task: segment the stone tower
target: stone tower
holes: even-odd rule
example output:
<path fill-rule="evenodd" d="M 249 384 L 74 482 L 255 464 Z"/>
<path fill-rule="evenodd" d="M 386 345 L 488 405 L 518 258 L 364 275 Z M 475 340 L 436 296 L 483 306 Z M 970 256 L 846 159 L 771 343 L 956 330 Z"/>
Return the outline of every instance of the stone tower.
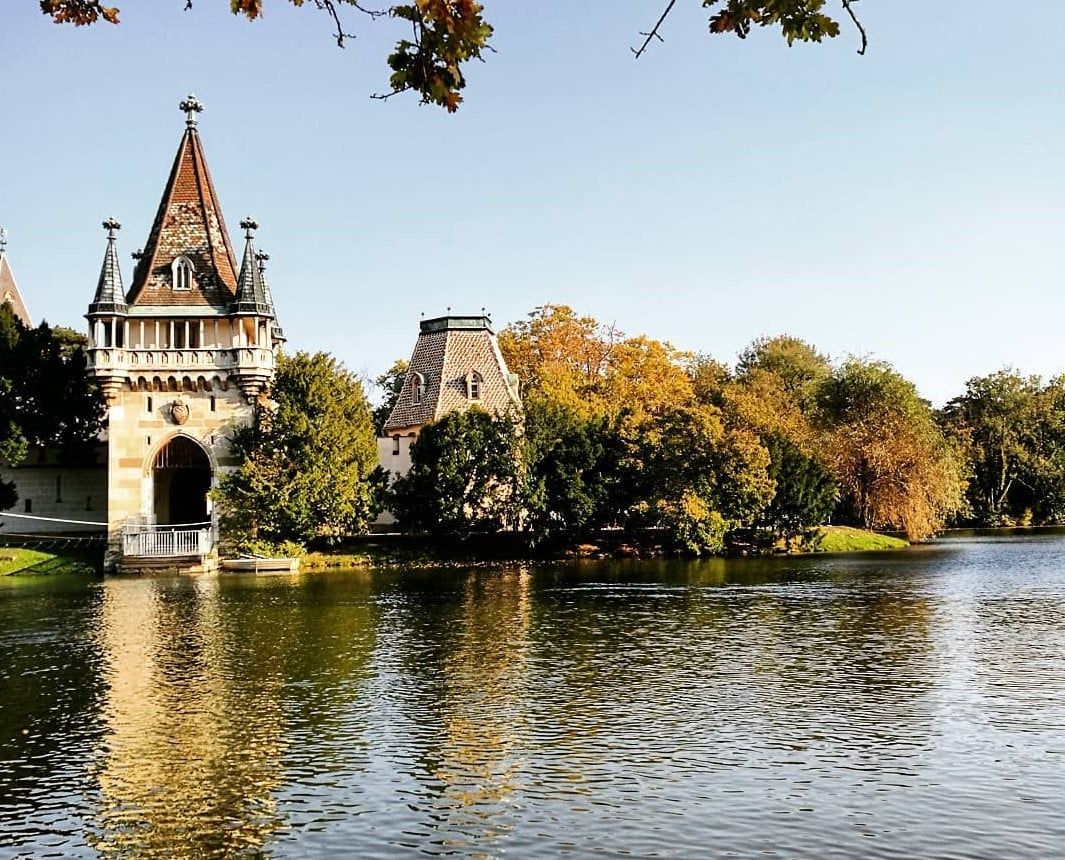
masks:
<path fill-rule="evenodd" d="M 231 462 L 227 441 L 233 429 L 253 421 L 256 399 L 266 396 L 273 377 L 276 353 L 283 338 L 265 279 L 264 256 L 257 254 L 252 241 L 257 224 L 249 218 L 241 222 L 246 241 L 239 270 L 196 126 L 201 104 L 192 95 L 179 106 L 186 115 L 186 126 L 145 247 L 136 254 L 131 288 L 125 292 L 117 248 L 118 223 L 112 218 L 103 224 L 108 240 L 95 296 L 89 307 L 89 368 L 100 384 L 107 402 L 109 567 L 118 562 L 130 569 L 160 565 L 191 568 L 209 565 L 214 557 L 215 521 L 208 491 Z"/>
<path fill-rule="evenodd" d="M 521 413 L 517 377 L 508 371 L 488 316 L 448 316 L 421 321 L 419 335 L 399 397 L 384 426 L 384 436 L 377 441 L 381 465 L 395 476 L 406 474 L 410 468 L 410 448 L 424 424 L 438 420 L 448 413 L 477 406 L 493 414 Z"/>
<path fill-rule="evenodd" d="M 27 327 L 32 325 L 31 319 L 15 280 L 9 264 L 6 251 L 7 235 L 5 229 L 0 226 L 0 303 L 5 303 L 11 306 L 15 316 Z"/>

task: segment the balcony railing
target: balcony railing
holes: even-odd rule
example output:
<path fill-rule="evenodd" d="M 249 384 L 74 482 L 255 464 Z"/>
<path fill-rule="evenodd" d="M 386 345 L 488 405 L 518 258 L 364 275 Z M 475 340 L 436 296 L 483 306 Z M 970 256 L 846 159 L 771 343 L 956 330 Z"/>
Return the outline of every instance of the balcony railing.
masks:
<path fill-rule="evenodd" d="M 259 346 L 240 346 L 231 348 L 184 348 L 180 349 L 150 348 L 93 347 L 89 351 L 89 367 L 96 369 L 113 369 L 131 372 L 154 372 L 166 369 L 177 371 L 191 371 L 218 368 L 230 368 L 237 369 L 248 367 L 273 369 L 274 363 L 273 349 Z"/>
<path fill-rule="evenodd" d="M 127 558 L 203 557 L 209 554 L 213 548 L 213 529 L 208 525 L 193 527 L 164 527 L 149 525 L 126 525 L 123 530 L 123 555 Z"/>

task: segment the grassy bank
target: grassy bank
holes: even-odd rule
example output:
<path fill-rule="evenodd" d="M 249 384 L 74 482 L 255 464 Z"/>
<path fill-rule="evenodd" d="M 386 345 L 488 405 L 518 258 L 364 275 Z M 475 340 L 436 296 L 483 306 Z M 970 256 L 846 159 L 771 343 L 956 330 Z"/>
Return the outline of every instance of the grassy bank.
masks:
<path fill-rule="evenodd" d="M 898 549 L 908 546 L 908 542 L 900 538 L 844 526 L 825 526 L 820 529 L 820 536 L 816 551 L 826 553 L 840 553 L 874 551 Z"/>
<path fill-rule="evenodd" d="M 4 547 L 0 546 L 0 576 L 32 574 L 61 573 L 90 573 L 94 571 L 94 567 L 85 557 L 33 549 Z"/>

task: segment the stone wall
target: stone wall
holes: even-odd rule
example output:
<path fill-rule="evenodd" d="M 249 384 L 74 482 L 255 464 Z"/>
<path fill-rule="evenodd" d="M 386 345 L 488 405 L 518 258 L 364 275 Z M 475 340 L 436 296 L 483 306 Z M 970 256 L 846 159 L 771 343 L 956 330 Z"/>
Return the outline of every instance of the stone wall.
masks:
<path fill-rule="evenodd" d="M 248 404 L 235 382 L 223 387 L 216 385 L 207 390 L 187 391 L 155 391 L 127 390 L 119 393 L 108 409 L 109 456 L 108 461 L 109 561 L 119 551 L 122 527 L 131 518 L 152 517 L 154 501 L 152 465 L 158 452 L 177 435 L 188 436 L 202 446 L 211 460 L 213 486 L 220 473 L 235 466 L 229 450 L 229 437 L 236 428 L 249 425 L 253 419 L 253 406 Z M 187 407 L 187 418 L 181 410 L 175 416 L 175 402 Z"/>
<path fill-rule="evenodd" d="M 0 480 L 14 482 L 19 494 L 18 503 L 7 513 L 39 517 L 81 521 L 77 523 L 58 523 L 0 514 L 0 534 L 71 534 L 100 532 L 104 528 L 99 525 L 86 525 L 82 523 L 105 523 L 107 519 L 107 469 L 105 465 L 71 466 L 62 464 L 53 451 L 32 451 L 24 464 L 17 468 L 0 467 Z"/>

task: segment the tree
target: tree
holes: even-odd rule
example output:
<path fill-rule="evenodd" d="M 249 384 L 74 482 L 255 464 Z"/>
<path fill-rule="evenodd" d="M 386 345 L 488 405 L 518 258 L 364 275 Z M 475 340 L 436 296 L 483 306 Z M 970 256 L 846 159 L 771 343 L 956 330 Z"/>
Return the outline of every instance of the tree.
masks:
<path fill-rule="evenodd" d="M 467 411 L 449 413 L 436 422 L 423 426 L 411 449 L 411 467 L 409 472 L 395 481 L 388 493 L 389 507 L 403 530 L 428 534 L 438 539 L 463 540 L 474 534 L 517 528 L 520 503 L 520 425 L 512 416 L 495 416 L 477 407 Z"/>
<path fill-rule="evenodd" d="M 770 457 L 768 473 L 774 484 L 773 497 L 756 522 L 760 527 L 767 528 L 775 538 L 783 539 L 787 543 L 798 537 L 806 537 L 818 526 L 829 521 L 838 502 L 839 492 L 833 476 L 814 458 L 810 456 L 787 438 L 778 436 L 770 439 L 767 445 Z"/>
<path fill-rule="evenodd" d="M 619 523 L 630 504 L 631 492 L 624 467 L 626 448 L 618 420 L 604 417 L 583 418 L 567 407 L 534 398 L 526 402 L 524 444 L 526 471 L 523 501 L 525 512 L 525 530 L 533 544 L 562 540 L 578 540 L 605 526 Z"/>
<path fill-rule="evenodd" d="M 973 519 L 983 525 L 998 525 L 1034 518 L 1038 522 L 1058 521 L 1065 512 L 1065 386 L 1060 378 L 1045 385 L 1038 376 L 1025 377 L 1007 368 L 991 375 L 969 379 L 964 394 L 951 401 L 943 411 L 944 426 L 963 444 L 971 477 L 967 496 Z"/>
<path fill-rule="evenodd" d="M 62 462 L 84 462 L 94 456 L 104 416 L 103 400 L 86 371 L 85 337 L 69 329 L 51 328 L 46 322 L 29 329 L 16 317 L 8 303 L 0 303 L 0 461 L 11 467 L 21 464 L 31 448 L 47 447 L 57 449 Z M 0 510 L 13 506 L 18 498 L 13 484 L 0 482 Z"/>
<path fill-rule="evenodd" d="M 856 519 L 866 528 L 900 528 L 913 540 L 933 536 L 963 504 L 964 482 L 960 453 L 942 434 L 927 403 L 919 397 L 914 386 L 884 362 L 852 358 L 843 363 L 820 388 L 816 406 L 822 435 L 820 443 L 826 462 L 843 491 Z"/>
<path fill-rule="evenodd" d="M 644 337 L 627 338 L 612 325 L 603 324 L 591 317 L 577 315 L 569 306 L 548 304 L 534 309 L 528 319 L 508 326 L 500 333 L 499 344 L 508 366 L 522 380 L 525 393 L 566 409 L 583 418 L 628 416 L 627 420 L 634 422 L 676 406 L 691 404 L 694 396 L 691 379 L 685 370 L 686 355 L 667 343 Z"/>
<path fill-rule="evenodd" d="M 419 95 L 423 103 L 439 105 L 452 113 L 459 108 L 466 82 L 462 67 L 471 60 L 482 60 L 494 30 L 484 17 L 482 4 L 472 0 L 415 0 L 411 3 L 372 8 L 357 0 L 286 0 L 293 5 L 314 7 L 329 19 L 337 45 L 343 47 L 351 35 L 344 27 L 345 12 L 357 13 L 371 20 L 392 19 L 409 26 L 409 35 L 399 39 L 388 58 L 390 92 L 375 97 L 386 98 L 409 90 Z M 817 42 L 840 35 L 839 21 L 825 12 L 826 0 L 702 0 L 702 6 L 710 12 L 709 31 L 716 34 L 732 33 L 745 39 L 753 27 L 778 27 L 789 45 L 796 41 Z M 115 25 L 119 24 L 120 8 L 106 5 L 104 0 L 39 0 L 41 10 L 57 23 L 82 26 L 104 21 Z M 661 30 L 677 1 L 668 0 L 658 20 L 633 52 L 638 59 L 654 40 L 662 41 Z M 254 20 L 265 14 L 266 0 L 228 0 L 233 13 Z M 860 54 L 866 51 L 866 35 L 851 6 L 857 0 L 839 0 L 839 9 L 851 19 L 860 36 Z M 192 0 L 176 0 L 188 11 L 193 5 Z"/>
<path fill-rule="evenodd" d="M 377 448 L 370 409 L 360 380 L 329 354 L 280 354 L 269 403 L 258 404 L 255 425 L 234 431 L 231 450 L 241 464 L 235 471 L 222 476 L 214 493 L 221 510 L 221 525 L 227 537 L 240 541 L 276 543 L 292 541 L 303 543 L 318 537 L 330 542 L 364 530 L 377 512 L 376 489 Z"/>
<path fill-rule="evenodd" d="M 375 430 L 379 436 L 384 435 L 384 425 L 396 404 L 403 386 L 409 367 L 409 362 L 404 359 L 397 359 L 387 371 L 376 378 L 375 385 L 382 394 L 382 401 L 373 411 L 373 419 Z"/>
<path fill-rule="evenodd" d="M 707 407 L 677 408 L 654 418 L 642 427 L 634 442 L 635 454 L 631 469 L 639 500 L 633 511 L 635 524 L 664 528 L 668 544 L 676 551 L 694 555 L 721 552 L 729 531 L 752 524 L 772 498 L 773 484 L 768 472 L 769 455 L 755 434 L 744 430 L 727 428 L 720 411 Z"/>

